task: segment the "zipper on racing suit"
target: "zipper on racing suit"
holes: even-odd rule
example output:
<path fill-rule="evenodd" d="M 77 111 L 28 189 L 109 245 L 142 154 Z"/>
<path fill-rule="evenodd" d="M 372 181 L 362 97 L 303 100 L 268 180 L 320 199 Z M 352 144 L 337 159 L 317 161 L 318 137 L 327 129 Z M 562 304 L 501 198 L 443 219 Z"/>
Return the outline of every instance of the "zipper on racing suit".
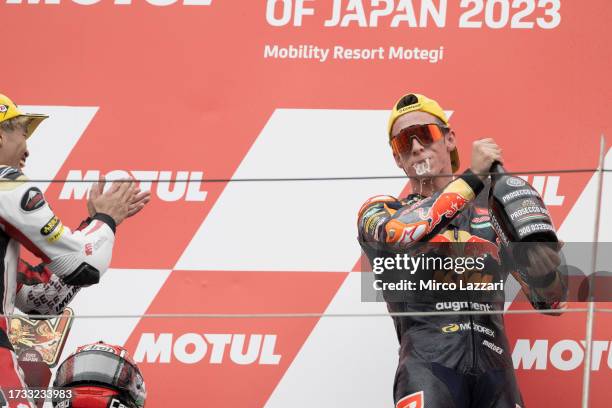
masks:
<path fill-rule="evenodd" d="M 477 368 L 477 351 L 475 334 L 474 325 L 474 321 L 473 317 L 475 317 L 471 314 L 469 315 L 470 323 L 470 329 L 472 341 L 472 349 L 473 355 L 472 362 L 472 366 L 471 370 L 476 372 Z M 468 311 L 472 311 L 471 304 L 471 300 L 469 295 L 469 291 L 467 291 L 468 293 Z"/>
<path fill-rule="evenodd" d="M 477 371 L 477 351 L 475 334 L 474 329 L 474 322 L 473 315 L 469 314 L 470 327 L 470 331 L 472 343 L 472 366 L 470 371 Z M 453 234 L 455 242 L 459 242 L 459 227 L 453 224 Z M 468 311 L 472 311 L 471 304 L 471 300 L 469 292 L 470 291 L 466 291 L 468 299 Z"/>

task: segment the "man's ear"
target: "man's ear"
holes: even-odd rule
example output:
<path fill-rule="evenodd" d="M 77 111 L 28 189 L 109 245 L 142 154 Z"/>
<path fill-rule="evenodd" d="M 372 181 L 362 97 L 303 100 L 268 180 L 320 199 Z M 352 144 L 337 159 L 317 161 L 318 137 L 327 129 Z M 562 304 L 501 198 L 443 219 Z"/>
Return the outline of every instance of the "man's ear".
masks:
<path fill-rule="evenodd" d="M 456 137 L 454 131 L 455 130 L 450 129 L 445 135 L 445 142 L 446 148 L 449 153 L 455 149 L 456 147 Z"/>

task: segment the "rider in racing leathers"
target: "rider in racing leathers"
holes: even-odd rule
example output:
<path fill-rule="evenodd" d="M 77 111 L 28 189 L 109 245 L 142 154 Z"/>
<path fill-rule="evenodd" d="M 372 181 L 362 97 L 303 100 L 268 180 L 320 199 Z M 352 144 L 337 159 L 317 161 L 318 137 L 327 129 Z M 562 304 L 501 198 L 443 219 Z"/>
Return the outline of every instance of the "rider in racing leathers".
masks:
<path fill-rule="evenodd" d="M 8 338 L 8 315 L 12 314 L 15 306 L 26 313 L 39 314 L 59 314 L 80 288 L 97 283 L 109 266 L 115 238 L 115 229 L 126 217 L 139 211 L 149 199 L 148 194 L 139 194 L 132 181 L 114 184 L 105 194 L 100 190 L 101 184 L 94 187 L 88 205 L 91 215 L 75 232 L 63 225 L 47 203 L 42 192 L 21 173 L 28 155 L 26 140 L 46 117 L 45 115 L 25 114 L 6 96 L 0 94 L 0 258 L 0 365 L 0 406 L 28 407 L 32 406 L 23 390 L 27 388 L 23 381 L 14 352 Z M 44 263 L 34 268 L 19 258 L 21 244 L 40 259 Z"/>
<path fill-rule="evenodd" d="M 538 309 L 555 309 L 563 306 L 566 285 L 557 270 L 560 260 L 556 250 L 541 245 L 528 250 L 531 267 L 516 271 L 510 270 L 507 252 L 501 247 L 489 221 L 484 174 L 488 172 L 494 161 L 502 162 L 501 150 L 492 139 L 474 141 L 471 168 L 454 178 L 452 174 L 460 168 L 454 132 L 450 129 L 445 113 L 436 102 L 422 95 L 408 93 L 394 107 L 389 121 L 388 134 L 397 165 L 409 176 L 413 193 L 401 200 L 387 195 L 370 198 L 360 209 L 358 219 L 359 241 L 372 266 L 378 258 L 392 258 L 398 254 L 408 252 L 439 256 L 450 246 L 470 246 L 485 256 L 485 268 L 477 273 L 434 272 L 430 275 L 414 274 L 412 280 L 433 277 L 441 283 L 464 281 L 488 283 L 504 281 L 510 272 L 516 277 L 534 307 Z M 509 408 L 524 407 L 515 377 L 501 314 L 475 314 L 455 315 L 419 316 L 393 316 L 394 323 L 400 344 L 399 361 L 394 387 L 394 399 L 397 408 Z M 483 311 L 504 310 L 504 296 L 499 291 L 488 297 L 470 296 L 469 290 L 462 299 L 441 291 L 406 291 L 398 298 L 387 289 L 383 294 L 390 312 L 456 311 L 460 310 Z M 409 278 L 410 274 L 402 274 L 401 279 Z"/>

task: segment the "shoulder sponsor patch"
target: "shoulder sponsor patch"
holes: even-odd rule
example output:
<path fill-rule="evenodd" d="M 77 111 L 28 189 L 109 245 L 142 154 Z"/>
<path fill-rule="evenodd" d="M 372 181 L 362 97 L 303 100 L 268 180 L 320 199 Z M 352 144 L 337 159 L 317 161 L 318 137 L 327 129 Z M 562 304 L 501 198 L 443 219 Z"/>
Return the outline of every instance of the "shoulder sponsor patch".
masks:
<path fill-rule="evenodd" d="M 366 222 L 364 227 L 367 234 L 372 235 L 376 235 L 377 229 L 382 222 L 384 222 L 385 218 L 384 219 L 385 214 L 384 212 L 380 212 L 380 213 L 368 218 Z"/>
<path fill-rule="evenodd" d="M 64 226 L 63 226 L 60 221 L 60 224 L 56 231 L 54 231 L 52 235 L 47 238 L 48 243 L 52 243 L 56 241 L 61 237 L 64 232 Z"/>
<path fill-rule="evenodd" d="M 371 198 L 366 201 L 361 207 L 359 211 L 358 216 L 360 218 L 362 217 L 364 212 L 373 204 L 378 203 L 382 203 L 395 202 L 397 201 L 394 197 L 390 196 L 383 195 L 379 195 Z"/>
<path fill-rule="evenodd" d="M 363 219 L 367 219 L 378 213 L 384 212 L 383 208 L 380 207 L 382 206 L 373 205 L 365 211 L 362 216 Z"/>
<path fill-rule="evenodd" d="M 60 220 L 55 216 L 53 216 L 47 223 L 46 225 L 41 228 L 40 232 L 43 236 L 47 236 L 53 232 L 57 227 L 60 223 Z"/>
<path fill-rule="evenodd" d="M 43 194 L 41 190 L 36 187 L 30 187 L 24 194 L 21 200 L 21 209 L 27 212 L 34 211 L 43 207 L 46 202 Z"/>

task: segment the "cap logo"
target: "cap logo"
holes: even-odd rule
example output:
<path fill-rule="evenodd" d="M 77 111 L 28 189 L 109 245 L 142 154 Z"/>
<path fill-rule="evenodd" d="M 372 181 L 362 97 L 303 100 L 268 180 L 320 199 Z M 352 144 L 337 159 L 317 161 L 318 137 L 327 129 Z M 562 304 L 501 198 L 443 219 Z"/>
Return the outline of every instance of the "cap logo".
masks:
<path fill-rule="evenodd" d="M 6 105 L 0 105 L 0 113 L 1 113 L 5 114 L 2 116 L 6 116 L 7 113 L 9 109 L 10 108 Z"/>
<path fill-rule="evenodd" d="M 397 111 L 397 116 L 399 116 L 403 114 L 411 111 L 418 110 L 422 108 L 422 103 L 420 102 L 415 104 L 403 107 Z"/>

